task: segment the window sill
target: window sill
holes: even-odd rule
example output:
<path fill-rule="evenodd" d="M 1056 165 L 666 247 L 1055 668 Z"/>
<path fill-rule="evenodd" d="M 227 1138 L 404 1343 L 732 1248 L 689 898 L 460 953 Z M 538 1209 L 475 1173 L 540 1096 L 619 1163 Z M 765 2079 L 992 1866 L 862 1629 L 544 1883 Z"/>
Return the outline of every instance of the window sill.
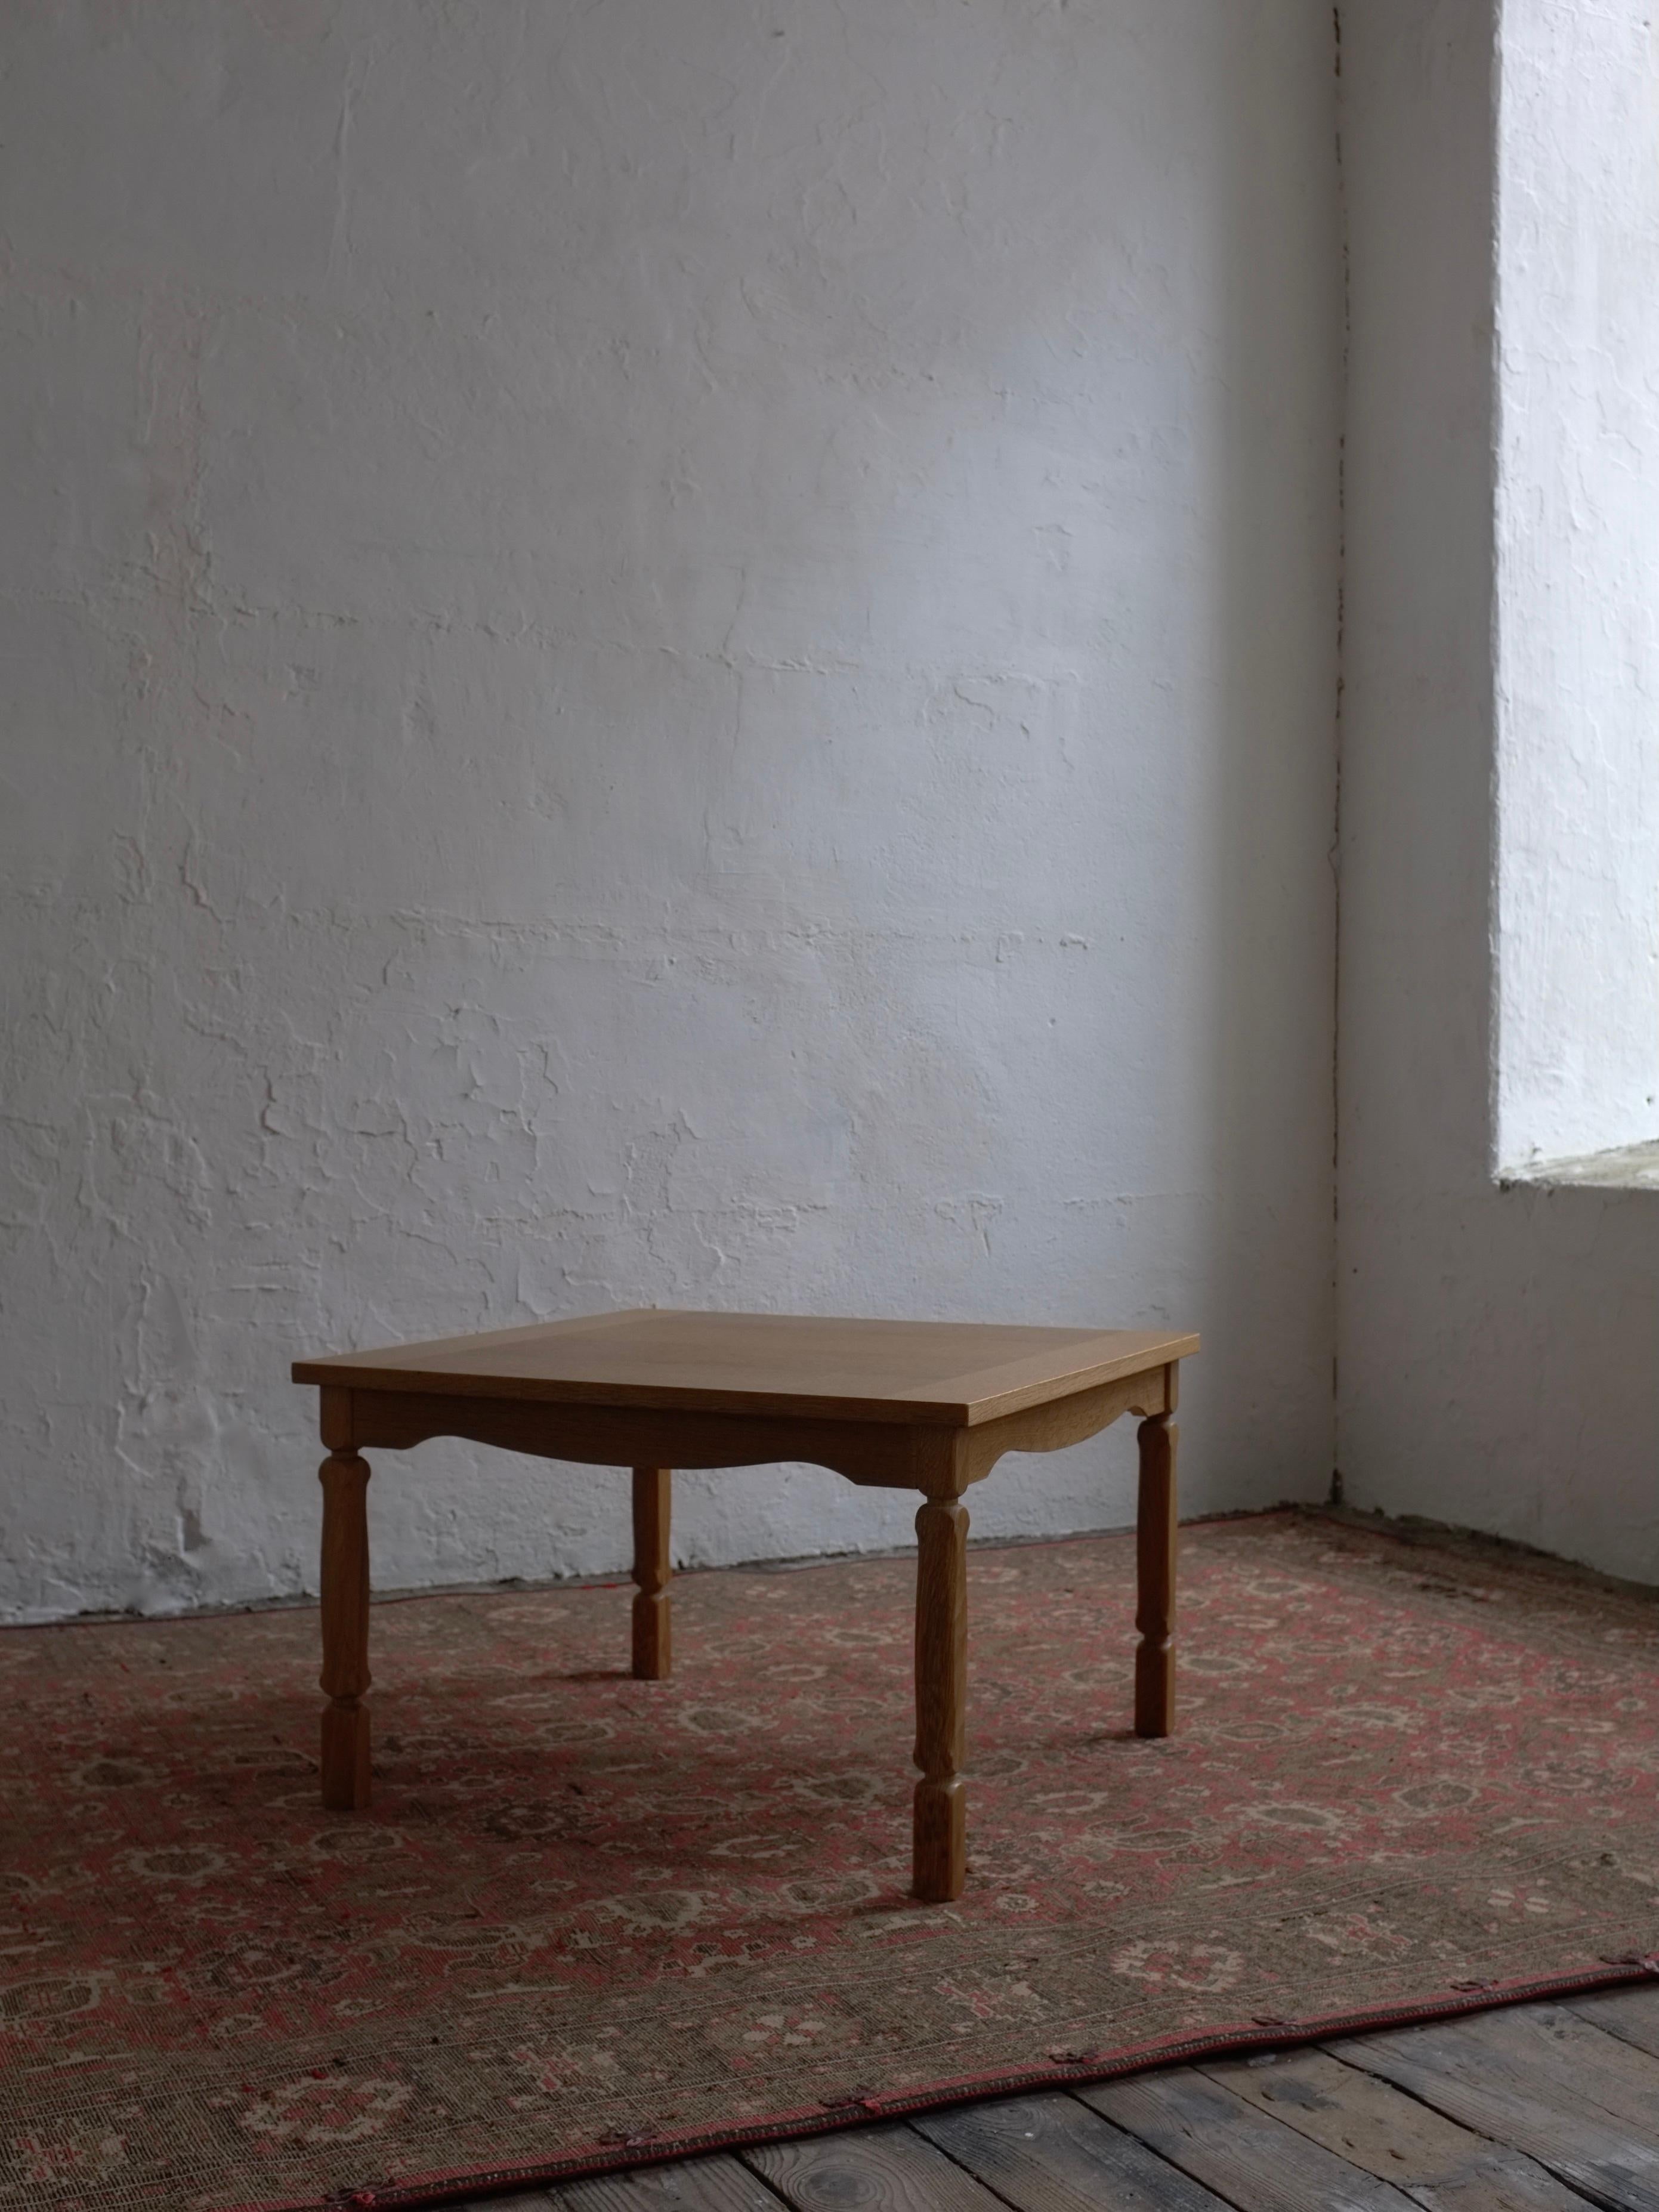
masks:
<path fill-rule="evenodd" d="M 1531 1187 L 1555 1188 L 1580 1187 L 1621 1190 L 1659 1190 L 1659 1139 L 1640 1144 L 1570 1158 L 1537 1162 L 1499 1172 L 1499 1188 Z"/>

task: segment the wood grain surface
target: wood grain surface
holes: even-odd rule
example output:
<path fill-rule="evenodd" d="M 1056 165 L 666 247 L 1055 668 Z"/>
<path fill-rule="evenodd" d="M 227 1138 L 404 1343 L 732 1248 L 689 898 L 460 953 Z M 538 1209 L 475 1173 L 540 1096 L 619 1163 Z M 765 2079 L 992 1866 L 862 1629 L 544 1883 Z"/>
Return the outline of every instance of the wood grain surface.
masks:
<path fill-rule="evenodd" d="M 1567 2000 L 1567 2008 L 1584 2021 L 1651 2055 L 1659 2057 L 1659 2003 L 1654 1986 L 1650 1984 Z"/>
<path fill-rule="evenodd" d="M 292 1370 L 295 1382 L 620 1406 L 969 1425 L 1176 1361 L 1199 1350 L 1193 1334 L 1002 1325 L 641 1310 L 301 1361 Z"/>
<path fill-rule="evenodd" d="M 660 2167 L 649 2167 L 616 2176 L 596 2178 L 555 2187 L 540 2197 L 521 2200 L 527 2212 L 778 2212 L 779 2199 L 771 2189 L 733 2156 L 719 2154 Z"/>
<path fill-rule="evenodd" d="M 636 1679 L 654 1680 L 668 1679 L 672 1671 L 672 1616 L 670 1547 L 672 1478 L 670 1468 L 652 1467 L 632 1469 L 633 1580 L 638 1590 L 632 1607 L 632 1673 Z"/>
<path fill-rule="evenodd" d="M 1332 2044 L 1332 2051 L 1347 2063 L 1383 2078 L 1462 2125 L 1522 2151 L 1579 2192 L 1614 2212 L 1659 2212 L 1659 2061 L 1555 2005 L 1495 2011 L 1458 2021 Z"/>
<path fill-rule="evenodd" d="M 857 2207 L 860 2212 L 999 2212 L 1000 2198 L 907 2125 L 892 2125 L 755 2148 L 742 2154 L 745 2162 L 771 2185 L 784 2203 L 801 2212 L 841 2212 L 842 2208 Z"/>
<path fill-rule="evenodd" d="M 1107 2205 L 1115 2212 L 1222 2212 L 1223 2200 L 1067 2094 L 1055 2094 L 962 2106 L 915 2120 L 915 2129 L 1020 2212 L 1091 2212 Z"/>
<path fill-rule="evenodd" d="M 355 1453 L 336 1450 L 325 1459 L 319 1472 L 325 1499 L 320 1559 L 322 1662 L 320 1685 L 329 1699 L 321 1721 L 321 1787 L 323 1805 L 331 1809 L 362 1810 L 370 1802 L 370 1717 L 362 1701 L 372 1684 L 368 1663 L 369 1562 L 366 1499 L 370 1472 L 368 1463 Z"/>
<path fill-rule="evenodd" d="M 1224 2087 L 1190 2069 L 1133 2078 L 1078 2092 L 1082 2101 L 1234 2206 L 1248 2204 L 1260 2212 L 1413 2212 L 1413 2201 L 1401 2190 L 1373 2176 L 1340 2154 L 1262 2114 Z"/>
<path fill-rule="evenodd" d="M 1458 2124 L 1390 2084 L 1339 2060 L 1328 2052 L 1310 2047 L 1271 2058 L 1207 2064 L 1200 2069 L 1267 2115 L 1376 2177 L 1406 2188 L 1426 2212 L 1582 2212 L 1585 2200 L 1527 2156 Z"/>
<path fill-rule="evenodd" d="M 958 1499 L 929 1499 L 917 1513 L 918 1558 L 915 1641 L 915 1764 L 921 1772 L 914 1791 L 913 1892 L 919 1899 L 937 1904 L 959 1898 L 965 1882 L 966 1783 L 963 1776 L 967 1689 L 967 1542 L 969 1516 Z"/>
<path fill-rule="evenodd" d="M 1135 1731 L 1144 1738 L 1166 1737 L 1174 1730 L 1176 1709 L 1175 1624 L 1177 1537 L 1176 1458 L 1178 1431 L 1173 1421 L 1164 1417 L 1144 1419 L 1138 1429 L 1139 1477 L 1137 1526 L 1138 1632 L 1134 1679 Z"/>

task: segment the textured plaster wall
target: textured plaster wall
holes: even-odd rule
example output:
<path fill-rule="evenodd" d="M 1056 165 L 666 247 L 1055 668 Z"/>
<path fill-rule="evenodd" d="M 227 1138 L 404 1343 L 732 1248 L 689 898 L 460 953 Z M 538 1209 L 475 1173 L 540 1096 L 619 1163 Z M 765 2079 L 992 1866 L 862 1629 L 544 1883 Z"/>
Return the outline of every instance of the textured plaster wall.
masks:
<path fill-rule="evenodd" d="M 1498 257 L 1497 194 L 1498 55 L 1494 0 L 1349 0 L 1345 7 L 1342 137 L 1349 217 L 1352 333 L 1346 445 L 1346 611 L 1341 787 L 1339 1456 L 1350 1501 L 1491 1529 L 1630 1576 L 1659 1582 L 1659 1190 L 1498 1187 L 1492 1175 L 1496 847 L 1498 416 L 1493 314 Z M 1528 3 L 1510 17 L 1527 40 L 1540 20 Z M 1585 652 L 1600 654 L 1608 632 L 1595 628 Z"/>
<path fill-rule="evenodd" d="M 1500 459 L 1498 479 L 1498 906 L 1500 950 L 1497 1158 L 1506 1168 L 1659 1138 L 1659 43 L 1648 0 L 1604 0 L 1594 9 L 1557 0 L 1506 0 L 1498 138 Z"/>
<path fill-rule="evenodd" d="M 1201 1327 L 1185 1410 L 1187 1504 L 1200 1510 L 1324 1492 L 1331 1462 L 1332 728 L 1339 326 L 1329 11 L 1308 0 L 613 0 L 599 6 L 314 0 L 38 3 L 8 11 L 0 123 L 3 714 L 0 1205 L 6 1615 L 252 1599 L 314 1586 L 314 1400 L 284 1381 L 294 1354 L 645 1302 Z M 614 1568 L 626 1555 L 622 1479 L 437 1445 L 380 1459 L 372 1499 L 377 1577 L 386 1586 Z M 902 1541 L 911 1505 L 799 1469 L 683 1479 L 676 1548 L 702 1562 Z M 1058 1530 L 1129 1516 L 1126 1433 L 1057 1459 L 1010 1462 L 974 1500 L 980 1532 Z"/>

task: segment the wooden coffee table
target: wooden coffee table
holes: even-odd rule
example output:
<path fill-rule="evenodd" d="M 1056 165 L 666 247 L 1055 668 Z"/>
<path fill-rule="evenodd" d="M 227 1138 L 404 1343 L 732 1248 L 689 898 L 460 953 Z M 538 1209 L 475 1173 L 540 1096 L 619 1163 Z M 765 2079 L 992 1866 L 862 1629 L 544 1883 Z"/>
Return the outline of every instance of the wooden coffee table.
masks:
<path fill-rule="evenodd" d="M 931 1903 L 957 1899 L 965 1881 L 966 1488 L 988 1475 L 1005 1451 L 1049 1451 L 1087 1438 L 1127 1411 L 1140 1415 L 1135 1732 L 1161 1737 L 1173 1727 L 1177 1363 L 1200 1348 L 1196 1335 L 640 1310 L 297 1363 L 293 1380 L 321 1386 L 322 1487 L 322 1798 L 329 1808 L 363 1808 L 369 1802 L 368 1468 L 362 1447 L 405 1449 L 433 1437 L 462 1437 L 551 1459 L 632 1468 L 634 1540 L 633 1674 L 655 1680 L 670 1674 L 670 1471 L 795 1461 L 823 1464 L 860 1485 L 919 1491 L 915 1669 L 914 1894 Z"/>

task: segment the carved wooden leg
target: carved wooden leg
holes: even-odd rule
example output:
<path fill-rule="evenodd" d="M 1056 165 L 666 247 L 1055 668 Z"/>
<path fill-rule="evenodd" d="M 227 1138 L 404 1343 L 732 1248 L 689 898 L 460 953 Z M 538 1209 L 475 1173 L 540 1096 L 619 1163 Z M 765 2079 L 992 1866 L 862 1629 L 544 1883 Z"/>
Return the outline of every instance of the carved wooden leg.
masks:
<path fill-rule="evenodd" d="M 919 1546 L 915 1633 L 916 1764 L 921 1773 L 914 1792 L 913 1894 L 925 1902 L 951 1902 L 964 1887 L 966 1784 L 961 1771 L 965 1755 L 967 1510 L 957 1498 L 928 1498 L 915 1516 Z"/>
<path fill-rule="evenodd" d="M 371 1684 L 368 1659 L 369 1574 L 366 1493 L 370 1471 L 367 1462 L 353 1451 L 336 1449 L 323 1462 L 319 1472 L 324 1494 L 321 1574 L 323 1666 L 319 1682 L 331 1701 L 322 1716 L 321 1802 L 330 1809 L 365 1809 L 370 1802 L 370 1719 L 362 1700 Z"/>
<path fill-rule="evenodd" d="M 672 1672 L 670 1528 L 672 1500 L 672 1471 L 666 1468 L 636 1468 L 633 1470 L 634 1581 L 638 1587 L 632 1613 L 632 1672 L 636 1679 L 666 1680 Z"/>
<path fill-rule="evenodd" d="M 1171 1733 L 1175 1723 L 1175 1659 L 1174 1639 L 1177 1528 L 1176 1510 L 1176 1426 L 1166 1414 L 1143 1420 L 1138 1431 L 1139 1464 L 1137 1536 L 1138 1600 L 1136 1623 L 1139 1636 L 1135 1663 L 1135 1732 L 1142 1737 L 1163 1737 Z"/>

